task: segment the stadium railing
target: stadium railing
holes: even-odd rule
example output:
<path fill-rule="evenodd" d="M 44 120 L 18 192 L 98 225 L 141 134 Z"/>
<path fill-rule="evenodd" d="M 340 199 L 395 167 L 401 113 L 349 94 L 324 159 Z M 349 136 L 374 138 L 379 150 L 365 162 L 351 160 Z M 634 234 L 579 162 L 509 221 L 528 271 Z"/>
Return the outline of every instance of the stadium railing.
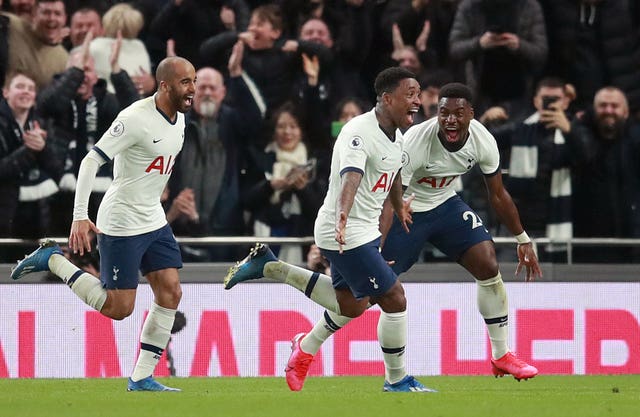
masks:
<path fill-rule="evenodd" d="M 211 237 L 178 237 L 176 238 L 179 243 L 185 245 L 200 245 L 204 246 L 213 245 L 250 245 L 256 242 L 260 242 L 277 245 L 280 244 L 298 244 L 305 245 L 313 243 L 315 239 L 311 236 L 303 237 L 267 237 L 245 236 L 213 236 Z M 533 244 L 537 247 L 544 245 L 553 245 L 557 247 L 566 246 L 567 254 L 567 264 L 573 264 L 573 250 L 575 246 L 608 247 L 636 247 L 640 250 L 640 239 L 610 238 L 575 238 L 560 240 L 552 240 L 548 238 L 532 238 Z M 36 246 L 45 238 L 36 240 L 5 238 L 0 238 L 0 247 L 13 246 Z M 494 237 L 493 240 L 498 247 L 509 245 L 514 245 L 516 242 L 515 238 L 509 237 Z M 67 244 L 67 237 L 53 237 L 60 244 Z"/>

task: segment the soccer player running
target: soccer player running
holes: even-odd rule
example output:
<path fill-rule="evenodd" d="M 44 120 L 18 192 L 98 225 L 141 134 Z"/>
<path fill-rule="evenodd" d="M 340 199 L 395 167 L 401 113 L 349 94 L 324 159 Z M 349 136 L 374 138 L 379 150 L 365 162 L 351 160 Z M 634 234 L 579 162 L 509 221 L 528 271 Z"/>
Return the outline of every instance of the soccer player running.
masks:
<path fill-rule="evenodd" d="M 379 252 L 380 235 L 378 222 L 384 202 L 388 195 L 403 228 L 407 230 L 411 220 L 408 205 L 403 203 L 400 176 L 403 140 L 400 128 L 409 128 L 420 105 L 420 87 L 413 74 L 406 69 L 394 67 L 381 71 L 376 78 L 374 86 L 378 101 L 374 109 L 349 121 L 343 128 L 334 146 L 328 192 L 316 218 L 314 233 L 316 242 L 323 255 L 330 260 L 333 282 L 327 276 L 279 262 L 265 245 L 257 244 L 247 258 L 231 269 L 225 280 L 225 288 L 229 289 L 239 282 L 262 277 L 265 262 L 275 270 L 264 275 L 291 276 L 289 283 L 338 316 L 358 317 L 372 304 L 378 304 L 382 311 L 378 325 L 378 339 L 383 352 L 385 371 L 384 391 L 432 392 L 407 373 L 404 358 L 407 335 L 406 299 L 403 288 L 396 275 Z M 302 386 L 293 381 L 292 390 L 299 390 Z"/>
<path fill-rule="evenodd" d="M 158 91 L 152 96 L 135 102 L 120 113 L 107 131 L 83 160 L 79 170 L 69 242 L 70 250 L 81 255 L 91 249 L 91 233 L 97 233 L 101 258 L 100 279 L 81 270 L 67 260 L 55 241 L 49 239 L 12 269 L 12 279 L 18 279 L 29 273 L 49 270 L 62 279 L 80 299 L 104 315 L 115 320 L 122 320 L 133 312 L 140 270 L 150 284 L 154 294 L 154 301 L 145 320 L 140 338 L 140 350 L 137 362 L 128 381 L 128 391 L 181 391 L 163 385 L 153 379 L 152 374 L 168 342 L 176 311 L 182 295 L 178 271 L 182 266 L 180 250 L 166 219 L 160 200 L 162 192 L 170 176 L 176 156 L 182 148 L 184 136 L 184 114 L 191 107 L 195 90 L 195 69 L 189 61 L 179 57 L 170 57 L 161 61 L 156 72 Z M 87 207 L 92 185 L 99 167 L 112 159 L 114 160 L 114 179 L 99 208 L 96 225 L 87 216 Z"/>
<path fill-rule="evenodd" d="M 495 376 L 513 375 L 518 380 L 531 378 L 538 374 L 537 369 L 517 358 L 508 348 L 508 310 L 507 297 L 497 262 L 493 241 L 478 215 L 455 193 L 452 185 L 455 179 L 478 164 L 483 172 L 491 204 L 501 220 L 516 237 L 519 262 L 515 273 L 526 268 L 526 282 L 542 275 L 532 244 L 520 222 L 517 210 L 510 196 L 503 186 L 499 165 L 499 154 L 494 138 L 474 117 L 470 90 L 462 84 L 453 83 L 441 87 L 437 117 L 410 128 L 405 135 L 402 176 L 407 195 L 414 195 L 411 232 L 407 234 L 398 219 L 391 220 L 392 214 L 386 204 L 381 221 L 383 235 L 390 228 L 383 245 L 382 255 L 386 259 L 394 262 L 392 269 L 399 274 L 409 269 L 417 261 L 426 241 L 431 243 L 470 272 L 476 280 L 478 308 L 486 323 L 492 349 L 492 371 Z M 329 309 L 308 334 L 295 335 L 286 374 L 287 381 L 292 390 L 301 390 L 313 357 L 327 338 L 349 322 L 351 318 L 338 315 Z M 296 268 L 279 262 L 255 262 L 264 265 L 263 276 L 289 283 L 301 275 Z"/>

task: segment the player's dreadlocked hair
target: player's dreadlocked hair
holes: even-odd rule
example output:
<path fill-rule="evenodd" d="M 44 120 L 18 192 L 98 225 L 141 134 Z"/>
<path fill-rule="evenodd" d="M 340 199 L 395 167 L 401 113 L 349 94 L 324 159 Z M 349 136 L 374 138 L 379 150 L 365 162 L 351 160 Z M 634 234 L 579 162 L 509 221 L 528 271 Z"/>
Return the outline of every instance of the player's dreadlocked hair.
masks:
<path fill-rule="evenodd" d="M 398 86 L 402 80 L 410 78 L 416 79 L 416 76 L 410 71 L 401 67 L 390 67 L 380 72 L 377 76 L 374 83 L 374 87 L 377 97 L 383 96 L 383 93 L 388 93 L 394 91 Z"/>
<path fill-rule="evenodd" d="M 470 104 L 472 104 L 472 93 L 469 87 L 461 83 L 457 83 L 449 83 L 442 86 L 439 92 L 439 101 L 443 98 L 461 98 L 466 100 Z"/>

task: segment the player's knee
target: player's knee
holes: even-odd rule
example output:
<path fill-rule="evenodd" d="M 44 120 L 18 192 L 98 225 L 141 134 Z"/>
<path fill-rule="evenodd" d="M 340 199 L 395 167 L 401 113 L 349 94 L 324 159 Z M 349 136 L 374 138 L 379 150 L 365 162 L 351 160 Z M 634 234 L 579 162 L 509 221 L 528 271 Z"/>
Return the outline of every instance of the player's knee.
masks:
<path fill-rule="evenodd" d="M 341 304 L 340 309 L 341 309 L 340 314 L 345 317 L 354 318 L 358 317 L 363 314 L 366 310 L 367 308 L 365 304 L 365 306 L 355 305 L 350 305 L 342 306 Z"/>
<path fill-rule="evenodd" d="M 478 269 L 476 279 L 481 280 L 486 280 L 495 277 L 499 272 L 499 264 L 494 256 L 493 259 L 489 258 L 490 259 L 485 259 Z"/>
<path fill-rule="evenodd" d="M 166 290 L 165 295 L 170 299 L 170 303 L 173 305 L 177 306 L 179 303 L 182 297 L 182 291 L 181 287 L 179 284 L 172 286 Z"/>
<path fill-rule="evenodd" d="M 491 278 L 497 275 L 499 271 L 499 267 L 493 243 L 489 241 L 484 241 L 475 245 L 466 251 L 462 256 L 459 263 L 466 269 L 478 280 L 483 280 Z"/>
<path fill-rule="evenodd" d="M 354 318 L 358 317 L 364 313 L 369 306 L 368 299 L 358 300 L 351 295 L 347 297 L 342 297 L 338 296 L 338 302 L 340 309 L 340 315 L 345 316 L 350 318 Z"/>
<path fill-rule="evenodd" d="M 114 320 L 118 320 L 119 321 L 124 319 L 128 317 L 133 313 L 134 307 L 133 305 L 129 306 L 124 305 L 113 309 L 109 312 L 108 316 Z"/>
<path fill-rule="evenodd" d="M 388 313 L 392 313 L 405 311 L 407 303 L 405 294 L 402 286 L 398 280 L 383 296 L 379 297 L 375 300 L 382 310 Z"/>
<path fill-rule="evenodd" d="M 115 320 L 122 320 L 130 316 L 134 310 L 135 302 L 135 292 L 131 292 L 127 290 L 116 291 L 110 290 L 100 312 L 105 316 Z"/>
<path fill-rule="evenodd" d="M 369 299 L 359 299 L 355 298 L 351 290 L 344 288 L 340 288 L 335 290 L 338 303 L 340 310 L 339 314 L 346 317 L 353 318 L 359 317 L 369 306 Z"/>

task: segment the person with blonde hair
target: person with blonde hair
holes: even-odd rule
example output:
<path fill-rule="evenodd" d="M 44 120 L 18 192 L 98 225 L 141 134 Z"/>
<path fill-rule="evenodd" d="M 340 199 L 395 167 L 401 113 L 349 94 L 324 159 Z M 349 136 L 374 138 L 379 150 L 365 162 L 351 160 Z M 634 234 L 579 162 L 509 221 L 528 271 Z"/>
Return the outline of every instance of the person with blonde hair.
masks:
<path fill-rule="evenodd" d="M 137 38 L 144 25 L 144 18 L 141 12 L 127 3 L 119 3 L 110 8 L 103 16 L 102 21 L 104 35 L 93 40 L 90 46 L 90 52 L 95 61 L 96 72 L 99 78 L 107 80 L 109 92 L 115 92 L 114 88 L 109 79 L 111 68 L 109 59 L 113 45 L 120 36 L 122 39 L 118 65 L 129 74 L 136 85 L 140 94 L 146 96 L 155 89 L 155 82 L 151 73 L 151 59 L 144 43 Z"/>

